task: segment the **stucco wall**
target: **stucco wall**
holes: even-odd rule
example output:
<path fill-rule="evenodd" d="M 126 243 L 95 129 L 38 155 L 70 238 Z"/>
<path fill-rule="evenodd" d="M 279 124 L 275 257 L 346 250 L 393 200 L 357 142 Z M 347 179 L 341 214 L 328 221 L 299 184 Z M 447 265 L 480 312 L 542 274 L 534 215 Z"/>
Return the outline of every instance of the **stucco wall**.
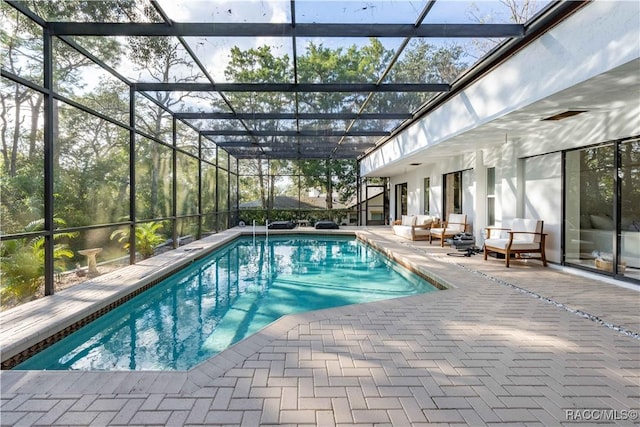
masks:
<path fill-rule="evenodd" d="M 430 214 L 443 218 L 442 197 L 442 175 L 448 173 L 459 171 L 463 171 L 463 211 L 468 214 L 470 219 L 474 218 L 471 212 L 474 210 L 476 181 L 475 174 L 472 170 L 475 164 L 475 154 L 469 153 L 461 156 L 453 156 L 447 159 L 442 159 L 436 163 L 425 164 L 408 168 L 405 173 L 390 178 L 391 189 L 390 202 L 391 217 L 395 217 L 395 186 L 406 182 L 408 189 L 408 214 L 422 214 L 424 203 L 424 178 L 430 177 Z"/>
<path fill-rule="evenodd" d="M 560 152 L 526 159 L 524 163 L 524 196 L 522 200 L 524 216 L 528 218 L 540 219 L 544 221 L 544 232 L 548 233 L 546 247 L 548 260 L 555 262 L 561 262 L 561 243 L 562 199 L 562 165 Z"/>
<path fill-rule="evenodd" d="M 551 96 L 568 98 L 563 91 L 589 79 L 588 85 L 598 85 L 599 74 L 606 71 L 620 72 L 620 91 L 625 91 L 625 76 L 637 77 L 640 53 L 640 32 L 637 20 L 640 13 L 640 2 L 615 2 L 597 1 L 587 6 L 454 98 L 364 160 L 360 165 L 363 176 L 388 162 L 396 162 L 408 154 L 434 146 L 487 122 Z M 558 121 L 533 121 L 530 128 L 506 128 L 503 139 L 494 142 L 491 149 L 478 150 L 470 139 L 468 149 L 453 151 L 450 158 L 441 158 L 391 177 L 391 211 L 393 215 L 395 184 L 408 182 L 409 214 L 422 213 L 423 178 L 431 177 L 431 213 L 442 217 L 442 174 L 463 170 L 463 212 L 469 215 L 477 241 L 481 244 L 483 231 L 487 224 L 486 172 L 489 167 L 496 168 L 496 226 L 516 217 L 544 219 L 544 230 L 548 233 L 547 252 L 549 261 L 561 263 L 562 183 L 562 151 L 640 134 L 640 102 L 609 104 L 606 109 L 598 110 L 598 99 L 589 99 L 589 113 Z M 575 107 L 580 107 L 580 97 L 574 91 Z"/>
<path fill-rule="evenodd" d="M 639 1 L 594 1 L 535 41 L 481 79 L 366 157 L 360 163 L 362 177 L 374 173 L 379 167 L 399 161 L 406 156 L 445 142 L 446 140 L 470 130 L 592 78 L 630 62 L 640 57 Z M 638 126 L 638 118 L 627 111 L 613 112 L 614 116 L 625 115 L 631 122 L 620 121 L 617 128 L 611 125 L 597 130 L 603 139 L 631 133 L 630 128 Z M 554 138 L 568 146 L 580 144 L 567 132 Z M 528 148 L 540 151 L 537 143 Z"/>

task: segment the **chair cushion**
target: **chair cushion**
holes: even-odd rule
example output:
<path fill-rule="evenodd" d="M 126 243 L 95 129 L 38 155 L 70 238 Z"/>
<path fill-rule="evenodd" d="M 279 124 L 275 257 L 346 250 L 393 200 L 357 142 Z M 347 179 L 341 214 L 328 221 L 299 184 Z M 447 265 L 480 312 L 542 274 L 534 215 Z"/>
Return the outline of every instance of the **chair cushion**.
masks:
<path fill-rule="evenodd" d="M 393 231 L 395 235 L 409 239 L 411 239 L 412 235 L 411 234 L 411 226 L 395 225 L 393 227 Z"/>
<path fill-rule="evenodd" d="M 432 228 L 430 231 L 432 235 L 439 236 L 452 236 L 460 232 L 459 230 L 455 230 L 448 227 L 446 229 L 446 234 L 445 232 L 445 228 Z"/>
<path fill-rule="evenodd" d="M 317 221 L 315 224 L 315 229 L 339 229 L 339 225 L 335 223 L 336 222 L 323 220 L 324 221 Z"/>
<path fill-rule="evenodd" d="M 539 250 L 541 246 L 537 243 L 529 242 L 519 242 L 513 241 L 511 248 L 513 250 Z M 488 239 L 483 243 L 488 247 L 505 250 L 509 242 L 509 239 Z"/>
<path fill-rule="evenodd" d="M 541 233 L 542 229 L 542 221 L 532 219 L 514 218 L 511 223 L 511 231 L 517 231 L 534 232 Z M 514 234 L 514 241 L 523 242 L 540 242 L 540 236 L 532 234 Z"/>
<path fill-rule="evenodd" d="M 412 215 L 413 216 L 406 215 L 402 215 L 402 224 L 400 225 L 405 225 L 410 226 L 415 225 L 416 217 Z"/>
<path fill-rule="evenodd" d="M 454 223 L 452 224 L 447 224 L 447 233 L 450 231 L 454 233 L 455 234 L 466 231 L 465 230 L 465 225 L 463 224 Z"/>
<path fill-rule="evenodd" d="M 275 221 L 270 223 L 269 222 L 268 228 L 271 229 L 291 229 L 295 228 L 296 224 L 294 222 L 290 221 Z"/>
<path fill-rule="evenodd" d="M 500 229 L 496 228 L 488 227 L 488 235 L 487 233 L 486 239 L 508 239 L 509 235 L 508 230 Z"/>
<path fill-rule="evenodd" d="M 417 237 L 427 237 L 430 235 L 430 231 L 429 229 L 421 228 L 416 228 L 414 231 L 414 235 Z"/>
<path fill-rule="evenodd" d="M 424 228 L 429 226 L 433 223 L 434 217 L 427 215 L 416 215 L 415 226 Z"/>
<path fill-rule="evenodd" d="M 449 214 L 447 223 L 455 223 L 466 224 L 466 214 Z"/>

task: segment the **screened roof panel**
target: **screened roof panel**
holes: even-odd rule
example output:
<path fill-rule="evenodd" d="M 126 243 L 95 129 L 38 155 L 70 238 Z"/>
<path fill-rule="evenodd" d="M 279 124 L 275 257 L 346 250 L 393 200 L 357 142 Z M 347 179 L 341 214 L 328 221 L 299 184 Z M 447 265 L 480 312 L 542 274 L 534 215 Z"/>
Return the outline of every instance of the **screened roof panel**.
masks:
<path fill-rule="evenodd" d="M 395 119 L 379 119 L 377 120 L 357 120 L 353 122 L 352 130 L 384 130 L 389 132 L 396 128 L 403 120 Z"/>
<path fill-rule="evenodd" d="M 249 129 L 257 131 L 271 131 L 275 132 L 280 131 L 295 131 L 297 127 L 296 120 L 286 120 L 264 119 L 259 120 L 245 120 L 245 122 L 249 128 Z"/>
<path fill-rule="evenodd" d="M 225 103 L 223 98 L 217 92 L 189 91 L 156 91 L 152 92 L 144 92 L 174 113 L 193 112 L 231 112 L 229 106 Z"/>
<path fill-rule="evenodd" d="M 271 93 L 243 91 L 244 92 L 222 92 L 225 98 L 230 102 L 233 107 L 235 112 L 242 115 L 242 117 L 251 117 L 251 115 L 256 115 L 268 113 L 278 113 L 282 114 L 289 113 L 295 113 L 296 99 L 294 93 L 280 92 Z"/>
<path fill-rule="evenodd" d="M 124 1 L 87 1 L 75 0 L 53 1 L 33 0 L 29 1 L 16 1 L 47 21 L 86 22 L 110 22 L 115 23 L 138 22 L 163 22 L 162 17 L 155 8 L 153 8 L 149 0 Z"/>
<path fill-rule="evenodd" d="M 355 136 L 350 138 L 346 138 L 340 141 L 339 146 L 347 146 L 351 147 L 356 146 L 372 146 L 382 137 L 376 136 Z"/>
<path fill-rule="evenodd" d="M 399 1 L 395 0 L 377 1 L 296 1 L 296 23 L 363 23 L 367 24 L 400 23 L 414 22 L 424 6 L 424 1 Z"/>
<path fill-rule="evenodd" d="M 294 83 L 293 63 L 293 46 L 292 39 L 287 37 L 259 37 L 255 38 L 243 37 L 184 37 L 185 41 L 192 50 L 201 60 L 206 71 L 216 83 L 251 83 L 256 82 L 289 83 Z M 271 54 L 266 56 L 265 52 Z"/>
<path fill-rule="evenodd" d="M 180 22 L 208 22 L 212 23 L 221 22 L 241 23 L 245 22 L 278 23 L 289 23 L 291 19 L 289 0 L 268 1 L 228 0 L 216 1 L 206 0 L 158 0 L 159 4 L 171 19 Z"/>
<path fill-rule="evenodd" d="M 135 82 L 159 82 L 163 83 L 184 82 L 208 82 L 208 80 L 191 55 L 175 37 L 145 37 L 138 36 L 126 38 L 129 51 L 128 57 L 133 58 L 131 62 L 121 65 L 132 67 L 129 79 Z"/>
<path fill-rule="evenodd" d="M 392 111 L 406 113 L 410 113 L 416 110 L 429 99 L 435 95 L 435 93 L 416 93 L 412 92 L 408 93 L 402 92 L 396 92 L 394 93 L 378 93 L 374 94 L 364 107 L 363 112 L 368 113 L 383 113 L 388 111 Z"/>
<path fill-rule="evenodd" d="M 378 83 L 390 61 L 402 43 L 403 38 L 369 38 L 365 37 L 339 38 L 317 38 L 297 37 L 297 62 L 298 82 L 303 83 Z"/>
<path fill-rule="evenodd" d="M 302 137 L 299 137 L 297 141 L 301 146 L 304 145 L 308 146 L 311 145 L 316 145 L 320 147 L 327 146 L 334 146 L 340 142 L 341 137 L 337 136 L 306 136 Z"/>
<path fill-rule="evenodd" d="M 64 36 L 64 40 L 71 42 L 77 48 L 83 49 L 87 53 L 101 62 L 129 81 L 134 81 L 136 75 L 133 71 L 133 66 L 131 60 L 131 51 L 128 44 L 127 38 L 116 36 Z M 119 55 L 109 55 L 107 49 L 113 49 L 114 52 L 123 52 Z"/>
<path fill-rule="evenodd" d="M 203 131 L 209 131 L 232 130 L 239 129 L 242 125 L 242 121 L 235 119 L 216 120 L 196 119 L 186 119 L 185 121 L 189 123 L 195 127 Z"/>
<path fill-rule="evenodd" d="M 453 81 L 468 65 L 469 57 L 466 53 L 464 39 L 450 39 L 431 38 L 427 39 L 414 39 L 407 43 L 399 55 L 393 67 L 385 76 L 383 83 L 445 83 Z"/>
<path fill-rule="evenodd" d="M 241 158 L 252 156 L 276 157 L 286 150 L 286 155 L 312 158 L 362 156 L 368 148 L 385 140 L 395 128 L 415 119 L 414 114 L 437 95 L 450 90 L 457 78 L 500 43 L 517 42 L 527 36 L 524 23 L 544 7 L 562 14 L 561 3 L 515 1 L 407 0 L 330 1 L 320 0 L 186 0 L 94 1 L 62 0 L 47 2 L 38 1 L 2 2 L 2 16 L 9 16 L 15 10 L 36 18 L 53 36 L 71 45 L 57 50 L 74 49 L 90 58 L 75 71 L 86 92 L 99 87 L 95 66 L 102 66 L 136 91 L 150 97 L 136 111 L 137 129 L 149 129 L 159 104 L 215 142 Z M 19 59 L 2 67 L 9 72 L 28 61 Z M 162 117 L 162 126 L 171 126 L 172 121 Z M 42 44 L 30 43 L 37 50 L 43 50 Z M 171 132 L 159 131 L 163 138 Z"/>
<path fill-rule="evenodd" d="M 298 103 L 300 113 L 357 113 L 368 94 L 367 92 L 335 92 L 331 93 L 315 92 L 305 92 L 299 94 Z"/>
<path fill-rule="evenodd" d="M 324 129 L 333 129 L 331 130 L 346 132 L 347 129 L 352 120 L 344 119 L 346 120 L 333 119 L 331 120 L 300 120 L 299 123 L 301 131 L 318 131 Z"/>
<path fill-rule="evenodd" d="M 176 37 L 147 37 L 141 36 L 129 37 L 119 36 L 115 37 L 103 36 L 72 36 L 67 38 L 72 41 L 132 83 L 145 82 L 172 83 L 179 82 L 205 82 L 209 81 L 190 54 Z M 115 56 L 114 52 L 121 52 Z"/>
<path fill-rule="evenodd" d="M 522 1 L 507 2 L 499 0 L 485 0 L 481 1 L 469 0 L 458 0 L 456 1 L 437 1 L 426 17 L 423 23 L 444 23 L 448 24 L 469 23 L 500 23 L 525 22 L 525 18 L 533 16 L 549 4 L 550 0 Z"/>

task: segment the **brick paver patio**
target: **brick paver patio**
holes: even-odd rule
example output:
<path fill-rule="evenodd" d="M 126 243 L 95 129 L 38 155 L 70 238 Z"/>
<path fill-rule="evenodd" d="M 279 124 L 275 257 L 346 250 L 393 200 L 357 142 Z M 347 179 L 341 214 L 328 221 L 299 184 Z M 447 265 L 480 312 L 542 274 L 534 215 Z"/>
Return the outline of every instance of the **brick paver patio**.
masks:
<path fill-rule="evenodd" d="M 386 228 L 362 231 L 364 238 L 407 263 L 453 286 L 449 289 L 422 295 L 288 316 L 188 372 L 60 372 L 4 371 L 0 374 L 2 396 L 1 425 L 220 425 L 241 426 L 273 425 L 344 426 L 501 425 L 520 426 L 595 425 L 595 421 L 610 425 L 638 425 L 637 413 L 640 403 L 640 291 L 540 266 L 538 262 L 514 262 L 510 270 L 497 260 L 483 262 L 480 256 L 461 258 L 446 255 L 452 250 L 423 242 L 410 242 L 393 237 Z"/>

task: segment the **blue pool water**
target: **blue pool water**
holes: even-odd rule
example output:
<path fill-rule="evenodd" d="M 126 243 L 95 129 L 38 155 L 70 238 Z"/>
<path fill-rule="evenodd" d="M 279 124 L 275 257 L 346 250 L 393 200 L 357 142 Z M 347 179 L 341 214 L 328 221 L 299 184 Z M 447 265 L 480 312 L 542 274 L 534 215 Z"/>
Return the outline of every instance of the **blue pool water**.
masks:
<path fill-rule="evenodd" d="M 434 287 L 421 278 L 390 261 L 382 254 L 352 237 L 287 235 L 259 239 L 241 238 L 225 246 L 161 282 L 19 365 L 14 369 L 85 370 L 186 370 L 214 355 L 286 314 L 379 300 L 432 291 Z"/>

